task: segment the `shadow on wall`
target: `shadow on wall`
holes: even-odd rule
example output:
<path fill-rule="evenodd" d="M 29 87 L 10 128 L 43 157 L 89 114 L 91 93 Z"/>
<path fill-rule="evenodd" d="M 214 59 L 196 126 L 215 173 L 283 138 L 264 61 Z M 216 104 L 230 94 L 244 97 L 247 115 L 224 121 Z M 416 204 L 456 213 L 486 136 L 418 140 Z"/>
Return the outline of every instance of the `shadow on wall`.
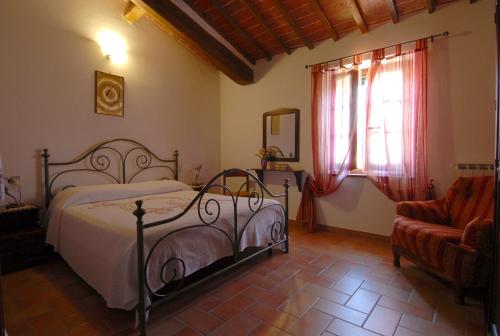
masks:
<path fill-rule="evenodd" d="M 324 223 L 331 222 L 331 220 L 326 220 L 325 208 L 332 207 L 347 213 L 357 211 L 359 208 L 359 203 L 365 188 L 365 183 L 371 183 L 367 178 L 359 177 L 347 177 L 343 182 L 339 189 L 335 192 L 333 194 L 322 197 L 316 199 L 318 203 L 324 203 L 328 206 L 317 206 L 318 223 Z"/>
<path fill-rule="evenodd" d="M 278 188 L 283 188 L 284 182 L 285 184 L 285 179 L 288 179 L 290 187 L 290 188 L 294 188 L 297 187 L 295 177 L 293 173 L 289 172 L 266 172 L 264 177 L 266 186 L 267 185 L 271 185 L 278 186 Z M 303 173 L 303 180 L 304 182 L 307 175 Z"/>
<path fill-rule="evenodd" d="M 467 32 L 459 34 L 452 35 L 447 39 L 438 39 L 433 42 L 430 49 L 429 56 L 428 89 L 428 153 L 429 177 L 434 179 L 435 190 L 435 194 L 438 198 L 445 193 L 452 181 L 453 165 L 456 159 L 456 152 L 453 139 L 453 117 L 451 91 L 451 81 L 449 48 L 449 38 L 469 34 Z M 437 68 L 440 71 L 432 71 Z"/>
<path fill-rule="evenodd" d="M 32 157 L 33 159 L 32 161 L 35 166 L 34 169 L 35 173 L 36 171 L 35 178 L 35 191 L 36 199 L 39 200 L 43 200 L 44 198 L 43 183 L 43 178 L 42 159 L 41 154 L 42 156 L 42 151 L 40 150 L 36 150 Z M 44 205 L 42 201 L 38 202 L 42 205 Z"/>
<path fill-rule="evenodd" d="M 283 58 L 287 56 L 287 54 L 281 54 L 279 55 L 274 55 L 271 61 L 268 61 L 264 59 L 259 60 L 257 64 L 258 65 L 253 68 L 254 70 L 254 83 L 256 83 L 266 76 L 266 75 L 270 70 L 272 68 L 277 66 L 277 64 L 283 60 Z"/>

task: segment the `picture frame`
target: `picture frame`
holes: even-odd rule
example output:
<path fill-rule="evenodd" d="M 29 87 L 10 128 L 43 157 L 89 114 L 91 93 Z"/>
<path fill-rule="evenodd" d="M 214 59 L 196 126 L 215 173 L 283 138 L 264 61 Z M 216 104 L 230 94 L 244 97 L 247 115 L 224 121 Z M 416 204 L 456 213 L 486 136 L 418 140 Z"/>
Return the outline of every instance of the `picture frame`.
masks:
<path fill-rule="evenodd" d="M 96 70 L 95 73 L 95 113 L 100 114 L 114 116 L 124 117 L 124 77 L 103 72 Z"/>

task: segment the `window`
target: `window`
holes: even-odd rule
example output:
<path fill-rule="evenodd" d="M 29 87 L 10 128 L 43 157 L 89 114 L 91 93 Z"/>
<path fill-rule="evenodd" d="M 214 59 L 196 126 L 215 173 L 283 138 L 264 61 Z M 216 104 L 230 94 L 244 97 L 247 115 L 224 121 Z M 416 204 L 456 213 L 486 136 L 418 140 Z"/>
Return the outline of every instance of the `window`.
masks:
<path fill-rule="evenodd" d="M 351 164 L 351 173 L 363 173 L 366 158 L 369 161 L 365 164 L 372 169 L 382 169 L 376 167 L 384 167 L 380 173 L 388 174 L 401 168 L 402 159 L 401 155 L 402 143 L 403 89 L 403 75 L 401 70 L 397 69 L 397 65 L 389 59 L 381 61 L 387 70 L 379 74 L 372 82 L 371 113 L 370 120 L 367 120 L 367 111 L 366 100 L 369 69 L 371 65 L 370 61 L 365 61 L 355 69 L 345 72 L 336 78 L 336 87 L 335 108 L 342 113 L 336 113 L 334 128 L 335 169 L 337 172 L 346 155 L 352 155 Z M 353 141 L 353 153 L 347 153 L 349 141 Z M 352 127 L 354 122 L 356 127 Z M 354 134 L 350 134 L 351 130 Z"/>
<path fill-rule="evenodd" d="M 337 76 L 336 81 L 335 111 L 341 111 L 341 113 L 335 113 L 334 128 L 334 142 L 333 140 L 335 157 L 334 171 L 338 171 L 346 156 L 350 154 L 348 152 L 350 139 L 351 123 L 353 121 L 353 117 L 351 114 L 352 108 L 351 103 L 352 99 L 353 83 L 354 83 L 352 73 L 348 72 Z"/>

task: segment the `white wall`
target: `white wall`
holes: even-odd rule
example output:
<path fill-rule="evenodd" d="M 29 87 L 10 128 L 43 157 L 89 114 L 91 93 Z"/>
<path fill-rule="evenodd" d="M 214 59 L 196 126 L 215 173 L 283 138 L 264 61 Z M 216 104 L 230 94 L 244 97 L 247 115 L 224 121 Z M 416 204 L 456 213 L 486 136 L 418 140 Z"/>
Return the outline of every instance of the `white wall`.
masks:
<path fill-rule="evenodd" d="M 25 201 L 41 202 L 41 170 L 38 150 L 48 147 L 53 159 L 66 160 L 100 140 L 124 137 L 140 140 L 154 151 L 167 155 L 177 148 L 181 154 L 181 179 L 188 182 L 192 179 L 192 167 L 199 163 L 204 165 L 204 178 L 215 174 L 220 167 L 257 167 L 259 163 L 254 154 L 262 144 L 262 113 L 281 107 L 301 109 L 301 162 L 294 165 L 312 172 L 310 128 L 310 74 L 305 65 L 448 30 L 452 35 L 449 39 L 436 41 L 430 48 L 429 101 L 429 158 L 431 177 L 435 179 L 439 194 L 448 187 L 456 174 L 451 165 L 458 162 L 489 162 L 493 159 L 495 39 L 493 17 L 494 1 L 483 0 L 471 5 L 464 0 L 439 8 L 432 16 L 425 12 L 403 19 L 398 25 L 386 24 L 366 34 L 353 33 L 337 42 L 325 41 L 312 50 L 302 48 L 289 55 L 278 56 L 270 63 L 261 60 L 256 67 L 256 83 L 248 86 L 238 85 L 203 62 L 144 17 L 134 25 L 127 24 L 121 17 L 125 3 L 120 0 L 26 0 L 20 1 L 8 0 L 1 3 L 6 14 L 0 21 L 0 152 L 3 158 L 6 175 L 22 175 Z M 319 200 L 319 219 L 322 224 L 382 234 L 390 234 L 395 205 L 378 191 L 364 178 L 349 177 L 337 193 Z M 94 69 L 125 76 L 125 119 L 94 114 Z M 129 44 L 128 61 L 123 65 L 114 65 L 104 58 L 94 40 L 97 33 L 101 28 L 110 28 L 120 33 Z M 291 198 L 291 217 L 295 216 L 300 194 L 293 186 Z M 278 190 L 283 176 L 275 175 L 267 179 L 274 190 Z"/>
<path fill-rule="evenodd" d="M 448 39 L 435 41 L 429 48 L 429 155 L 430 175 L 434 179 L 439 195 L 448 187 L 457 174 L 452 165 L 459 162 L 492 162 L 494 155 L 495 26 L 493 21 L 494 1 L 483 0 L 471 5 L 466 1 L 460 1 L 440 8 L 431 15 L 425 12 L 404 19 L 397 25 L 387 24 L 376 29 L 367 34 L 353 33 L 337 42 L 325 41 L 310 51 L 304 48 L 294 51 L 292 55 L 275 57 L 271 63 L 259 62 L 256 71 L 256 83 L 248 86 L 239 86 L 221 74 L 221 149 L 222 167 L 258 167 L 258 161 L 254 154 L 262 144 L 262 112 L 283 107 L 301 109 L 301 161 L 293 166 L 312 171 L 310 119 L 310 71 L 303 69 L 305 65 L 422 37 L 447 30 L 452 34 Z M 391 233 L 395 205 L 381 193 L 365 178 L 348 177 L 336 194 L 319 199 L 319 222 L 327 225 L 386 235 Z M 300 198 L 297 188 L 291 188 L 291 217 L 295 216 Z M 275 190 L 279 190 L 280 178 L 275 176 L 269 180 Z"/>
<path fill-rule="evenodd" d="M 53 160 L 67 160 L 99 141 L 121 137 L 139 140 L 159 154 L 169 156 L 177 148 L 180 152 L 181 179 L 189 183 L 193 177 L 192 167 L 200 163 L 205 166 L 201 177 L 208 178 L 220 169 L 220 143 L 219 76 L 217 71 L 205 63 L 145 17 L 132 26 L 121 18 L 125 4 L 123 0 L 8 0 L 2 2 L 3 17 L 0 21 L 0 148 L 6 175 L 21 175 L 25 200 L 42 204 L 40 148 L 48 148 Z M 125 118 L 94 114 L 94 70 L 110 72 L 125 77 Z M 123 36 L 129 47 L 127 64 L 117 66 L 105 59 L 95 41 L 96 33 L 103 28 L 115 30 Z"/>

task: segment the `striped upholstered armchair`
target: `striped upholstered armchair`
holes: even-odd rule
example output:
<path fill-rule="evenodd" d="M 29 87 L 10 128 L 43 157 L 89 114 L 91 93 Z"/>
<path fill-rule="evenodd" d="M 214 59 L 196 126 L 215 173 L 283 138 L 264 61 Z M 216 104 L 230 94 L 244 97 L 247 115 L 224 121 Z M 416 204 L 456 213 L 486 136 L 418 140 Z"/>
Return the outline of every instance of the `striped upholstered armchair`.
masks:
<path fill-rule="evenodd" d="M 458 303 L 464 304 L 464 289 L 468 287 L 487 287 L 487 274 L 492 252 L 490 244 L 490 238 L 493 220 L 493 201 L 494 179 L 489 176 L 478 177 L 458 178 L 443 199 L 427 201 L 401 202 L 397 204 L 397 213 L 391 238 L 395 266 L 400 266 L 400 256 L 404 256 L 415 263 L 452 282 L 456 290 L 456 297 Z"/>

